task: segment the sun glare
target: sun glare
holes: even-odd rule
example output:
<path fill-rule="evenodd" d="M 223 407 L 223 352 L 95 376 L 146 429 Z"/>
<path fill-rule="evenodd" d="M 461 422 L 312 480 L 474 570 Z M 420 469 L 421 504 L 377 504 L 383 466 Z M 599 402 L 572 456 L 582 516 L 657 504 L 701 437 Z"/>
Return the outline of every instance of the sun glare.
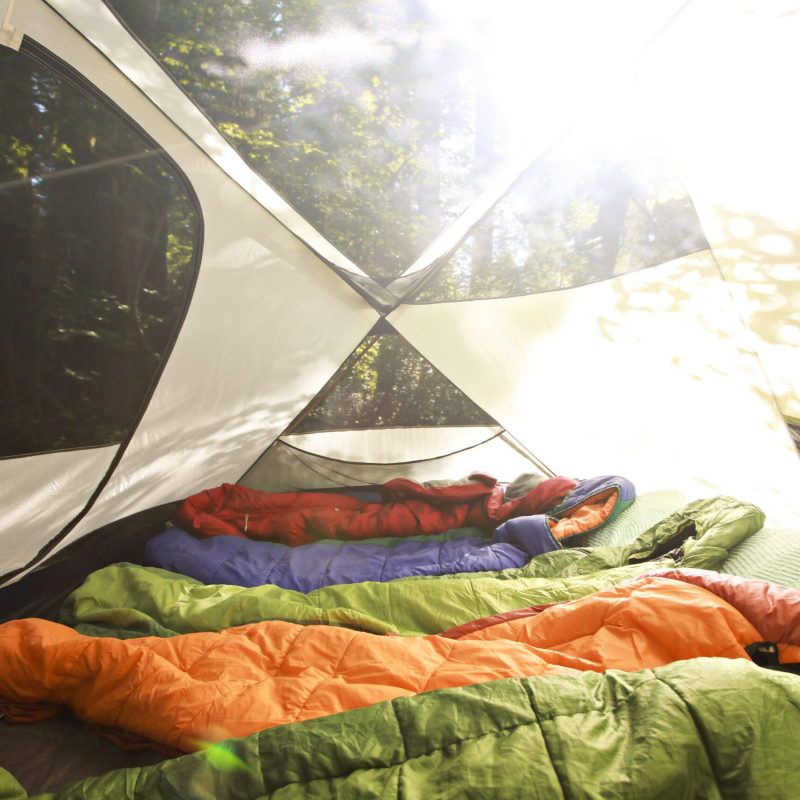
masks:
<path fill-rule="evenodd" d="M 475 0 L 426 0 L 421 13 L 409 14 L 405 4 L 392 0 L 338 13 L 333 2 L 322 30 L 314 33 L 286 30 L 281 37 L 264 40 L 254 35 L 242 41 L 239 52 L 247 75 L 266 70 L 302 75 L 308 71 L 324 73 L 352 86 L 353 97 L 359 97 L 359 84 L 371 74 L 392 74 L 392 60 L 405 53 L 411 61 L 429 58 L 437 67 L 430 72 L 431 89 L 447 97 L 456 85 L 492 118 L 494 129 L 502 132 L 508 156 L 534 156 L 577 120 L 606 131 L 609 145 L 624 146 L 624 132 L 631 127 L 625 116 L 625 88 L 644 49 L 686 4 L 677 0 L 661 0 L 645 3 L 625 0 L 603 3 L 581 0 L 553 3 L 502 0 L 489 4 Z"/>
<path fill-rule="evenodd" d="M 584 115 L 602 116 L 605 130 L 610 120 L 619 120 L 611 139 L 618 140 L 628 126 L 620 114 L 619 94 L 635 70 L 637 58 L 683 4 L 674 0 L 644 3 L 625 0 L 609 3 L 598 3 L 585 0 L 557 3 L 506 1 L 491 3 L 450 1 L 432 3 L 431 12 L 438 20 L 441 29 L 464 44 L 479 64 L 484 83 L 489 88 L 495 112 L 508 130 L 515 132 L 521 147 L 539 127 L 568 124 Z"/>

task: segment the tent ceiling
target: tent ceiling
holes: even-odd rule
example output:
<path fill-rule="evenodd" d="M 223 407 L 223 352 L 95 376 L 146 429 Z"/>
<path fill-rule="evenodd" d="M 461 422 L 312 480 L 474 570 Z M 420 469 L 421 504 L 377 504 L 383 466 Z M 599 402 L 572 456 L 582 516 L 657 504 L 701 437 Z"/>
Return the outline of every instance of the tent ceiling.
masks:
<path fill-rule="evenodd" d="M 461 40 L 434 8 L 415 3 L 198 3 L 188 0 L 159 4 L 109 0 L 111 7 L 253 167 L 333 244 L 382 283 L 398 275 L 437 233 L 473 198 L 510 152 L 499 144 L 509 133 L 482 75 L 475 43 Z"/>
<path fill-rule="evenodd" d="M 608 88 L 602 82 L 636 55 L 683 5 L 675 1 L 641 5 L 619 0 L 601 11 L 583 3 L 565 3 L 542 17 L 521 3 L 484 4 L 422 1 L 406 4 L 369 0 L 318 3 L 301 0 L 281 3 L 177 0 L 167 4 L 149 4 L 128 0 L 106 2 L 249 165 L 345 256 L 383 285 L 400 275 L 441 231 L 510 163 L 517 171 L 520 153 L 528 160 L 549 144 L 579 107 Z M 611 18 L 625 18 L 624 30 L 610 23 Z"/>

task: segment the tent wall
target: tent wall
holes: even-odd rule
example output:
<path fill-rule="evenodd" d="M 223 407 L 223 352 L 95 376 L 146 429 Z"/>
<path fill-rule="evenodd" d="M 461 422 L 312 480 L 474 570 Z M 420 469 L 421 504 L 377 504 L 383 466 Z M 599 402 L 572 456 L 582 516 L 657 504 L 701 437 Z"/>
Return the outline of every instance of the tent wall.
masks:
<path fill-rule="evenodd" d="M 66 596 L 82 583 L 88 573 L 114 562 L 128 562 L 141 563 L 144 558 L 145 545 L 148 539 L 161 531 L 175 510 L 177 502 L 151 508 L 123 519 L 119 519 L 64 547 L 20 580 L 0 587 L 0 622 L 28 616 L 39 616 L 58 621 L 60 609 Z"/>
<path fill-rule="evenodd" d="M 60 542 L 59 547 L 116 519 L 178 498 L 217 482 L 236 480 L 315 394 L 374 323 L 378 315 L 302 243 L 226 175 L 131 83 L 76 31 L 40 1 L 18 5 L 13 21 L 25 33 L 74 67 L 151 134 L 189 178 L 200 201 L 205 228 L 202 260 L 191 306 L 169 362 L 137 430 L 110 480 L 89 512 Z M 12 480 L 2 499 L 4 572 L 21 567 L 70 523 L 104 473 L 111 459 L 105 450 L 31 457 L 21 480 L 16 460 L 3 463 Z M 33 519 L 22 539 L 17 521 L 21 505 L 64 493 L 69 501 L 50 504 L 44 518 Z M 83 490 L 66 477 L 78 473 Z M 62 471 L 64 458 L 70 463 L 71 473 Z"/>
<path fill-rule="evenodd" d="M 638 93 L 677 163 L 738 310 L 752 335 L 751 346 L 756 350 L 783 415 L 797 422 L 800 416 L 800 210 L 796 199 L 800 176 L 797 142 L 800 138 L 800 122 L 793 99 L 795 79 L 800 72 L 800 20 L 795 3 L 727 2 L 723 0 L 705 0 L 694 3 L 649 53 L 640 73 Z"/>
<path fill-rule="evenodd" d="M 747 349 L 746 333 L 711 253 L 707 251 L 657 267 L 579 288 L 519 298 L 471 302 L 468 314 L 459 304 L 402 307 L 390 317 L 391 323 L 427 357 L 520 441 L 537 443 L 536 456 L 579 477 L 610 472 L 632 477 L 641 492 L 670 486 L 694 496 L 728 492 L 778 511 L 793 501 L 793 489 L 800 480 L 800 464 L 756 356 Z"/>
<path fill-rule="evenodd" d="M 46 535 L 58 531 L 81 511 L 104 476 L 117 452 L 118 447 L 106 447 L 0 460 L 0 507 L 3 517 L 3 573 L 22 566 L 46 543 Z"/>
<path fill-rule="evenodd" d="M 792 100 L 800 59 L 796 47 L 799 19 L 781 6 L 704 0 L 687 5 L 624 88 L 675 156 L 713 249 L 585 287 L 507 299 L 401 306 L 387 317 L 400 333 L 529 452 L 557 473 L 580 476 L 616 471 L 633 479 L 641 491 L 671 487 L 692 496 L 723 492 L 757 503 L 776 516 L 797 515 L 800 466 L 783 418 L 800 420 L 800 320 L 798 316 L 800 221 L 794 196 L 800 179 L 796 143 L 800 129 Z M 204 487 L 241 478 L 273 489 L 311 485 L 320 469 L 329 481 L 342 452 L 356 464 L 343 474 L 368 483 L 409 459 L 405 434 L 380 446 L 376 469 L 350 447 L 315 451 L 301 467 L 285 446 L 269 448 L 336 371 L 379 318 L 372 306 L 328 265 L 362 274 L 259 178 L 99 0 L 29 0 L 15 6 L 12 22 L 20 31 L 66 61 L 147 131 L 184 173 L 198 198 L 204 227 L 201 263 L 191 303 L 174 349 L 136 430 L 120 445 L 0 460 L 3 571 L 15 571 L 111 522 L 178 499 Z M 463 471 L 468 455 L 449 462 L 433 443 L 424 453 L 428 465 L 402 470 L 425 477 Z M 476 459 L 500 457 L 486 446 L 463 451 Z"/>

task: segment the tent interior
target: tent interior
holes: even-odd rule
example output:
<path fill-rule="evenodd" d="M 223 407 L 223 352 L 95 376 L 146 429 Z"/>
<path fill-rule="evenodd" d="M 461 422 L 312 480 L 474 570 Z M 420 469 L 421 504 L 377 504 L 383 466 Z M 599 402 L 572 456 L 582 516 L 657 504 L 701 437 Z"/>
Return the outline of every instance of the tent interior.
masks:
<path fill-rule="evenodd" d="M 611 547 L 615 568 L 691 566 L 781 588 L 799 632 L 800 550 L 800 165 L 795 101 L 800 10 L 786 2 L 692 0 L 538 3 L 400 0 L 0 0 L 0 264 L 0 404 L 0 661 L 10 658 L 1 631 L 27 619 L 68 626 L 66 606 L 81 636 L 131 643 L 119 617 L 101 634 L 77 616 L 93 576 L 124 565 L 160 573 L 150 546 L 194 498 L 224 485 L 251 496 L 322 494 L 373 503 L 395 478 L 431 491 L 488 480 L 510 503 L 521 480 L 531 492 L 565 476 L 577 492 L 596 476 L 623 476 L 602 486 L 617 499 L 633 484 L 636 498 L 572 545 L 579 556 Z M 104 783 L 68 785 L 129 767 L 131 797 L 162 796 L 151 785 L 184 758 L 208 784 L 183 785 L 181 796 L 279 796 L 297 777 L 272 790 L 223 786 L 208 774 L 251 775 L 215 761 L 214 744 L 191 753 L 142 733 L 138 749 L 120 749 L 121 734 L 100 739 L 93 721 L 72 710 L 28 725 L 0 723 L 0 765 L 20 782 L 18 798 L 49 790 L 62 797 L 124 796 Z M 426 640 L 469 620 L 538 605 L 576 602 L 580 594 L 512 597 L 510 587 L 497 606 L 399 633 Z M 262 623 L 357 628 L 356 612 L 378 620 L 386 599 L 335 601 L 345 617 L 265 616 Z M 299 758 L 327 735 L 320 717 L 273 728 L 271 752 Z M 715 560 L 701 561 L 702 542 L 735 513 L 761 520 Z M 418 587 L 455 586 L 468 569 L 439 574 L 405 573 L 388 582 L 412 599 Z M 341 708 L 342 730 L 362 730 L 381 703 Z M 732 503 L 711 522 L 698 522 L 693 504 L 713 497 Z M 676 514 L 692 521 L 679 544 L 664 532 Z M 30 702 L 0 682 L 1 709 Z M 184 632 L 162 620 L 146 630 L 152 639 Z M 520 569 L 534 575 L 549 556 L 529 553 Z M 651 535 L 654 552 L 636 559 L 629 548 Z M 476 574 L 512 580 L 506 568 L 482 566 Z M 564 515 L 566 490 L 543 511 Z M 539 680 L 524 671 L 485 679 Z M 439 703 L 436 689 L 408 702 Z M 398 632 L 364 624 L 365 636 Z"/>

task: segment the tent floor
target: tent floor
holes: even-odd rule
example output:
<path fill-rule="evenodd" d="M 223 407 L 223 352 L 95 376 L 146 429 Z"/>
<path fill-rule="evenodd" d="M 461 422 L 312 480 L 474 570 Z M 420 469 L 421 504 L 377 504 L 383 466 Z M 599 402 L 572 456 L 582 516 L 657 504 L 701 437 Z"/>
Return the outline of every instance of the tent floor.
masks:
<path fill-rule="evenodd" d="M 11 724 L 0 720 L 0 766 L 12 774 L 28 793 L 33 794 L 62 789 L 74 782 L 90 776 L 98 776 L 115 769 L 155 764 L 168 757 L 152 750 L 124 751 L 110 741 L 98 735 L 92 728 L 66 711 L 50 719 L 32 724 Z"/>
<path fill-rule="evenodd" d="M 148 539 L 163 530 L 179 503 L 175 502 L 151 508 L 109 524 L 78 540 L 58 552 L 15 583 L 0 588 L 0 622 L 26 617 L 40 617 L 57 620 L 59 610 L 67 595 L 81 584 L 90 572 L 113 563 L 124 561 L 143 563 L 145 545 Z"/>

